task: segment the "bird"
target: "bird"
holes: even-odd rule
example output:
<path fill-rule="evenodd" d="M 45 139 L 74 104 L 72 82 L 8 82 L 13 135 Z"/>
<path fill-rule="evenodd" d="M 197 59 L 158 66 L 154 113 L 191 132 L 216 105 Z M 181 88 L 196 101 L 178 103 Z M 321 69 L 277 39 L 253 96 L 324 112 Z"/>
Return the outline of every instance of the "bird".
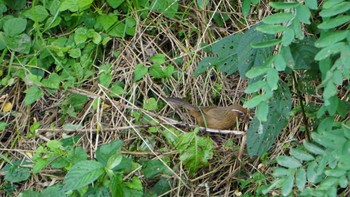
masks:
<path fill-rule="evenodd" d="M 166 101 L 176 106 L 180 106 L 190 111 L 189 112 L 195 119 L 199 126 L 208 128 L 213 129 L 222 130 L 233 129 L 236 124 L 238 120 L 243 118 L 248 115 L 248 110 L 244 108 L 238 104 L 233 104 L 226 107 L 218 106 L 196 107 L 192 105 L 186 101 L 180 98 L 176 97 L 167 97 Z"/>

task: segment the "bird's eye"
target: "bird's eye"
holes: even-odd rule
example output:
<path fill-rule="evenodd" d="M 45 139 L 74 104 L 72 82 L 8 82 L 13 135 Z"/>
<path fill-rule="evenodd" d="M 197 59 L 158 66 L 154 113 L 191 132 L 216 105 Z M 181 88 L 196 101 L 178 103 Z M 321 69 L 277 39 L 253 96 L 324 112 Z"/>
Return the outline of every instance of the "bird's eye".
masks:
<path fill-rule="evenodd" d="M 244 116 L 245 114 L 245 113 L 239 110 L 235 109 L 234 109 L 231 111 L 237 112 L 240 116 Z"/>

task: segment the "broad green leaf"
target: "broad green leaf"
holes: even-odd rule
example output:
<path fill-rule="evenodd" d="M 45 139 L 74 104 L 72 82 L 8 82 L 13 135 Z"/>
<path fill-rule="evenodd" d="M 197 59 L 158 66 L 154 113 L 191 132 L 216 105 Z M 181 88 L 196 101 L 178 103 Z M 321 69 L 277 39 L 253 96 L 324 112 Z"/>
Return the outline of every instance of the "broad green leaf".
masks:
<path fill-rule="evenodd" d="M 108 159 L 107 164 L 105 167 L 107 168 L 105 169 L 111 170 L 120 164 L 122 160 L 122 156 L 120 152 L 116 152 L 116 153 L 111 155 Z M 114 172 L 110 173 L 113 174 L 113 173 Z"/>
<path fill-rule="evenodd" d="M 270 4 L 269 2 L 270 6 L 276 9 L 287 9 L 294 8 L 300 5 L 298 2 L 270 2 Z"/>
<path fill-rule="evenodd" d="M 5 177 L 4 175 L 4 180 L 8 181 L 12 183 L 16 183 L 28 180 L 29 176 L 30 178 L 31 172 L 30 174 L 30 169 L 26 167 L 20 167 L 15 166 L 14 168 L 6 172 Z"/>
<path fill-rule="evenodd" d="M 133 79 L 134 82 L 138 81 L 143 78 L 146 73 L 148 72 L 148 68 L 145 66 L 141 64 L 138 64 L 138 66 L 137 64 L 133 73 L 134 77 L 134 81 Z"/>
<path fill-rule="evenodd" d="M 173 65 L 169 65 L 165 67 L 163 71 L 164 74 L 166 78 L 167 76 L 168 78 L 171 77 L 174 72 L 175 68 Z"/>
<path fill-rule="evenodd" d="M 291 95 L 290 91 L 288 87 L 284 82 L 280 82 L 278 89 L 274 91 L 273 96 L 269 101 L 269 111 L 266 122 L 259 121 L 257 117 L 254 117 L 252 121 L 250 122 L 247 135 L 247 147 L 248 153 L 251 157 L 255 155 L 260 156 L 269 150 L 270 146 L 274 143 L 277 136 L 288 123 L 291 107 Z"/>
<path fill-rule="evenodd" d="M 333 177 L 341 177 L 347 174 L 347 171 L 346 170 L 334 169 L 328 169 L 324 171 L 325 175 Z"/>
<path fill-rule="evenodd" d="M 201 137 L 196 135 L 195 132 L 190 132 L 188 133 L 183 134 L 177 139 L 177 143 L 176 148 L 180 155 L 180 159 L 185 167 L 185 168 L 189 170 L 190 174 L 194 174 L 199 168 L 204 167 L 209 165 L 209 164 L 208 160 L 212 158 L 213 156 L 213 143 L 211 139 L 206 137 Z"/>
<path fill-rule="evenodd" d="M 171 173 L 167 167 L 159 160 L 148 160 L 142 164 L 143 168 L 142 169 L 143 174 L 147 179 L 151 179 L 155 178 L 160 175 L 164 174 L 168 174 L 170 175 Z"/>
<path fill-rule="evenodd" d="M 269 86 L 271 90 L 276 90 L 278 87 L 279 75 L 277 70 L 275 69 L 270 69 L 267 73 L 266 75 L 267 83 Z"/>
<path fill-rule="evenodd" d="M 324 2 L 323 3 L 322 8 L 323 8 L 327 9 L 332 7 L 338 4 L 339 3 L 344 2 L 344 0 L 328 0 Z"/>
<path fill-rule="evenodd" d="M 125 0 L 107 0 L 107 3 L 114 9 L 118 8 Z"/>
<path fill-rule="evenodd" d="M 286 30 L 288 28 L 285 26 L 279 25 L 265 24 L 263 25 L 261 25 L 256 28 L 256 30 L 260 31 L 264 33 L 271 34 L 275 34 Z"/>
<path fill-rule="evenodd" d="M 336 186 L 338 183 L 338 178 L 334 177 L 326 177 L 319 185 L 318 189 L 321 190 L 327 191 L 327 193 L 332 190 L 332 188 Z M 326 195 L 329 196 L 337 196 L 335 195 Z"/>
<path fill-rule="evenodd" d="M 250 79 L 257 77 L 261 75 L 263 75 L 269 71 L 270 69 L 271 71 L 271 68 L 267 66 L 257 66 L 252 68 L 246 73 L 246 77 L 248 77 Z"/>
<path fill-rule="evenodd" d="M 3 25 L 3 28 L 5 35 L 12 36 L 13 36 L 17 35 L 21 33 L 26 29 L 27 21 L 26 19 L 20 18 L 12 18 L 7 20 L 6 20 Z"/>
<path fill-rule="evenodd" d="M 205 10 L 207 5 L 208 5 L 209 1 L 210 0 L 197 0 L 197 4 L 198 6 L 201 10 Z"/>
<path fill-rule="evenodd" d="M 294 39 L 294 30 L 292 28 L 288 27 L 288 29 L 286 29 L 283 33 L 282 42 L 283 46 L 287 46 L 291 44 Z"/>
<path fill-rule="evenodd" d="M 301 166 L 301 163 L 296 159 L 292 157 L 286 156 L 278 156 L 277 158 L 276 156 L 277 163 L 282 166 L 288 168 L 297 168 Z"/>
<path fill-rule="evenodd" d="M 313 10 L 317 10 L 318 6 L 317 8 L 317 0 L 305 0 L 305 3 L 309 8 Z"/>
<path fill-rule="evenodd" d="M 96 161 L 92 160 L 85 160 L 87 161 L 82 161 L 75 164 L 67 173 L 63 182 L 63 186 L 62 190 L 65 191 L 76 190 L 88 185 L 92 183 L 96 180 L 101 176 L 103 175 L 104 171 L 104 166 L 100 163 Z"/>
<path fill-rule="evenodd" d="M 150 58 L 151 61 L 156 64 L 160 65 L 164 63 L 165 63 L 165 61 L 166 59 L 164 54 L 157 54 L 151 57 Z"/>
<path fill-rule="evenodd" d="M 296 173 L 295 182 L 297 183 L 295 183 L 299 191 L 303 191 L 305 187 L 306 181 L 306 170 L 305 172 L 304 168 L 299 168 Z"/>
<path fill-rule="evenodd" d="M 346 188 L 348 186 L 349 182 L 346 176 L 343 176 L 339 178 L 339 186 L 342 188 Z"/>
<path fill-rule="evenodd" d="M 292 191 L 294 183 L 294 176 L 289 176 L 285 177 L 285 179 L 282 185 L 281 190 L 283 196 L 288 196 Z"/>
<path fill-rule="evenodd" d="M 272 47 L 278 45 L 280 42 L 281 44 L 281 39 L 274 39 L 270 40 L 261 42 L 253 43 L 251 45 L 252 48 L 261 48 Z"/>
<path fill-rule="evenodd" d="M 294 18 L 295 16 L 295 15 L 288 13 L 276 13 L 278 14 L 273 14 L 268 16 L 262 20 L 264 23 L 269 24 L 276 24 L 288 22 Z"/>
<path fill-rule="evenodd" d="M 45 8 L 41 5 L 37 5 L 37 6 L 32 7 L 28 10 L 23 13 L 23 15 L 32 20 L 36 22 L 41 22 L 45 20 L 49 15 L 49 14 Z"/>
<path fill-rule="evenodd" d="M 315 55 L 318 53 L 319 49 L 314 46 L 315 42 L 313 38 L 306 38 L 296 43 L 291 44 L 289 48 L 290 48 L 291 56 L 288 56 L 289 57 L 288 62 L 292 62 L 293 65 L 288 66 L 295 70 L 304 69 L 309 69 L 313 66 L 316 66 L 316 63 L 314 59 Z M 287 56 L 287 52 L 288 51 L 284 51 L 283 55 Z"/>
<path fill-rule="evenodd" d="M 348 15 L 341 15 L 334 18 L 330 18 L 324 19 L 324 21 L 320 24 L 317 27 L 324 30 L 331 29 L 342 25 L 350 21 L 350 16 Z"/>
<path fill-rule="evenodd" d="M 243 0 L 242 3 L 242 12 L 244 17 L 245 15 L 245 17 L 249 15 L 250 11 L 250 6 L 251 0 Z"/>
<path fill-rule="evenodd" d="M 68 53 L 70 57 L 75 58 L 79 58 L 81 55 L 81 50 L 78 48 L 74 48 L 70 50 L 69 49 Z"/>
<path fill-rule="evenodd" d="M 157 111 L 158 110 L 158 106 L 157 102 L 155 98 L 149 98 L 151 99 L 144 100 L 143 107 L 145 110 L 153 111 Z"/>
<path fill-rule="evenodd" d="M 117 16 L 113 15 L 115 14 L 110 14 L 108 15 L 101 15 L 97 16 L 96 22 L 94 26 L 95 29 L 102 30 L 105 32 L 108 32 L 113 25 L 115 25 L 118 20 Z"/>
<path fill-rule="evenodd" d="M 333 83 L 335 83 L 337 85 L 342 85 L 343 81 L 343 76 L 340 70 L 334 70 L 332 80 L 333 78 Z"/>
<path fill-rule="evenodd" d="M 98 147 L 98 148 L 96 151 L 96 159 L 101 163 L 106 166 L 108 162 L 109 158 L 117 152 L 120 151 L 123 144 L 123 141 L 121 140 L 116 140 L 118 141 L 113 141 L 107 144 L 104 144 Z"/>
<path fill-rule="evenodd" d="M 80 27 L 79 29 L 78 27 L 74 33 L 74 40 L 77 46 L 78 45 L 84 43 L 85 43 L 88 38 L 88 30 L 84 27 Z"/>
<path fill-rule="evenodd" d="M 291 148 L 290 151 L 291 156 L 295 157 L 295 158 L 300 160 L 303 161 L 310 161 L 316 159 L 313 156 L 305 151 L 302 150 L 298 148 Z"/>
<path fill-rule="evenodd" d="M 2 2 L 7 6 L 12 9 L 15 10 L 19 10 L 23 9 L 26 5 L 27 1 L 25 0 L 14 0 L 16 1 L 8 0 L 3 0 Z"/>
<path fill-rule="evenodd" d="M 349 10 L 350 8 L 350 2 L 342 2 L 340 3 L 339 3 L 329 8 L 323 9 L 321 11 L 319 14 L 321 15 L 319 16 L 325 17 L 329 17 L 337 15 L 345 12 Z"/>
<path fill-rule="evenodd" d="M 267 121 L 267 117 L 269 112 L 269 106 L 267 102 L 263 101 L 264 102 L 260 102 L 257 106 L 255 114 L 258 119 L 263 122 Z"/>
<path fill-rule="evenodd" d="M 118 83 L 113 83 L 112 88 L 111 86 L 110 90 L 113 94 L 112 95 L 113 97 L 119 95 L 125 94 L 126 92 L 122 86 Z"/>
<path fill-rule="evenodd" d="M 325 87 L 323 94 L 323 96 L 326 100 L 327 99 L 337 94 L 337 87 L 332 83 L 334 82 L 328 82 L 326 86 Z"/>
<path fill-rule="evenodd" d="M 161 66 L 156 64 L 154 65 L 152 65 L 149 69 L 149 74 L 154 78 L 164 78 L 166 77 Z"/>
<path fill-rule="evenodd" d="M 314 154 L 319 155 L 324 154 L 325 151 L 323 149 L 316 145 L 312 143 L 308 142 L 304 140 L 303 143 L 303 144 L 305 148 L 306 149 L 310 152 Z"/>
<path fill-rule="evenodd" d="M 40 99 L 43 94 L 43 91 L 39 88 L 36 86 L 32 86 L 24 92 L 26 93 L 24 100 L 24 103 L 26 106 L 31 104 Z"/>
<path fill-rule="evenodd" d="M 32 46 L 32 42 L 31 37 L 30 38 L 27 34 L 21 33 L 23 34 L 12 36 L 14 37 L 6 37 L 5 39 L 7 46 L 11 49 L 12 49 L 17 52 L 22 53 L 28 54 L 29 53 Z"/>
<path fill-rule="evenodd" d="M 335 32 L 329 32 L 323 35 L 315 42 L 315 46 L 319 48 L 324 47 L 326 47 L 343 40 L 344 39 L 349 35 L 349 30 L 339 30 Z"/>
<path fill-rule="evenodd" d="M 311 13 L 308 7 L 304 5 L 301 5 L 297 7 L 296 12 L 297 18 L 298 18 L 300 22 L 302 22 L 306 24 L 311 24 L 310 20 L 311 14 Z"/>
<path fill-rule="evenodd" d="M 176 14 L 178 10 L 179 6 L 178 2 L 177 1 L 169 0 L 165 0 L 159 1 L 160 0 L 156 1 L 152 1 L 151 7 L 152 11 L 157 11 L 163 13 L 166 17 L 173 18 Z"/>
<path fill-rule="evenodd" d="M 253 83 L 249 83 L 248 87 L 246 88 L 244 92 L 247 94 L 250 94 L 258 91 L 264 87 L 268 85 L 267 84 L 266 81 L 262 80 L 259 80 Z"/>
<path fill-rule="evenodd" d="M 59 89 L 60 85 L 60 84 L 62 81 L 61 77 L 56 73 L 54 72 L 55 73 L 51 73 L 47 79 L 43 79 L 42 82 L 43 86 L 48 87 L 46 88 Z"/>

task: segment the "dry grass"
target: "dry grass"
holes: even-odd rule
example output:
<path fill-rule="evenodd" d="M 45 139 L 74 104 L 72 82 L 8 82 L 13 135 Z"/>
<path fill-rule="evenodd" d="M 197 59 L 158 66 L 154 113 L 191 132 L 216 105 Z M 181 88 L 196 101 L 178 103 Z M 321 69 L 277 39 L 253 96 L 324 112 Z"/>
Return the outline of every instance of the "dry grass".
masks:
<path fill-rule="evenodd" d="M 261 3 L 253 9 L 251 18 L 245 18 L 241 15 L 240 7 L 228 0 L 219 0 L 211 3 L 210 11 L 197 10 L 194 5 L 188 5 L 182 2 L 180 8 L 181 12 L 186 13 L 186 18 L 180 20 L 167 18 L 160 14 L 152 13 L 146 19 L 139 19 L 137 25 L 137 34 L 129 40 L 114 39 L 110 49 L 105 52 L 106 56 L 105 61 L 98 64 L 112 63 L 113 67 L 113 81 L 124 82 L 127 93 L 119 98 L 113 99 L 107 96 L 108 90 L 98 85 L 97 79 L 93 78 L 83 84 L 79 88 L 60 92 L 53 95 L 48 94 L 30 107 L 24 107 L 23 98 L 24 85 L 19 81 L 1 91 L 7 94 L 1 103 L 12 102 L 14 106 L 11 113 L 6 113 L 1 119 L 15 126 L 0 133 L 0 153 L 13 160 L 26 158 L 31 159 L 31 155 L 42 143 L 54 139 L 60 139 L 68 135 L 82 134 L 83 137 L 79 143 L 89 153 L 91 158 L 99 145 L 118 139 L 124 140 L 124 154 L 136 159 L 144 157 L 160 159 L 166 155 L 177 155 L 173 151 L 161 152 L 159 148 L 169 147 L 160 134 L 150 134 L 147 129 L 136 125 L 130 112 L 134 110 L 143 112 L 165 124 L 179 116 L 184 123 L 194 124 L 193 119 L 182 110 L 173 109 L 167 105 L 156 114 L 142 110 L 142 101 L 153 96 L 160 104 L 168 96 L 185 97 L 194 104 L 206 106 L 212 104 L 224 106 L 234 103 L 240 103 L 250 96 L 243 94 L 247 83 L 236 74 L 227 76 L 213 69 L 198 77 L 192 77 L 197 65 L 207 54 L 200 50 L 200 43 L 212 43 L 221 37 L 245 30 L 270 13 L 267 3 Z M 173 176 L 174 182 L 172 189 L 167 195 L 172 196 L 233 196 L 239 194 L 238 179 L 249 179 L 253 172 L 260 171 L 264 173 L 269 172 L 269 165 L 258 169 L 259 160 L 250 159 L 245 152 L 239 156 L 240 146 L 245 143 L 241 136 L 202 133 L 212 138 L 215 143 L 215 153 L 209 167 L 201 169 L 194 177 L 190 177 L 185 170 L 180 167 Z M 150 57 L 156 53 L 167 54 L 168 63 L 176 66 L 178 77 L 165 80 L 156 81 L 147 75 L 139 82 L 133 82 L 133 72 L 137 64 L 150 65 Z M 66 96 L 73 93 L 77 93 L 88 96 L 90 100 L 76 118 L 66 118 L 62 123 L 59 108 Z M 19 186 L 17 193 L 26 189 L 39 189 L 62 180 L 61 172 L 56 172 L 51 169 L 46 169 Z M 296 117 L 288 126 L 270 153 L 272 158 L 283 153 L 283 145 L 290 142 L 300 126 L 301 117 Z M 230 13 L 230 19 L 221 27 L 216 26 L 211 15 L 214 12 Z M 42 124 L 36 137 L 24 137 L 29 134 L 30 125 L 37 120 Z M 85 127 L 80 130 L 68 131 L 61 129 L 63 123 L 81 123 Z M 152 153 L 127 151 L 130 146 L 140 147 L 141 145 L 154 146 Z M 95 98 L 100 98 L 101 102 L 96 110 L 91 109 Z M 233 140 L 235 149 L 223 146 L 229 140 Z M 116 59 L 111 55 L 115 51 L 121 51 L 120 56 Z M 241 124 L 238 130 L 246 130 L 248 124 Z M 147 144 L 150 137 L 156 141 L 153 145 Z M 174 159 L 170 168 L 177 165 L 179 159 Z M 177 64 L 177 58 L 183 58 L 183 64 Z M 145 187 L 149 184 L 146 179 L 141 178 Z M 5 162 L 1 160 L 0 169 L 4 166 Z M 183 36 L 179 36 L 179 31 L 183 31 Z M 215 87 L 222 84 L 221 90 Z M 184 126 L 179 128 L 187 130 Z M 251 187 L 252 193 L 255 188 Z"/>

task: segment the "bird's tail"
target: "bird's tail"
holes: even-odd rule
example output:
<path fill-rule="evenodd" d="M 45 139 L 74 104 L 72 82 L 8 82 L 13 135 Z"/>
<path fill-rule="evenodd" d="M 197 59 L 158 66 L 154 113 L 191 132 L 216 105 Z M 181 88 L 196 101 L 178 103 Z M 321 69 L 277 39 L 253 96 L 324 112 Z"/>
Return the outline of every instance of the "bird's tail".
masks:
<path fill-rule="evenodd" d="M 184 107 L 184 108 L 189 110 L 192 111 L 196 111 L 196 108 L 192 105 L 186 101 L 180 98 L 174 97 L 169 97 L 165 100 L 177 106 Z"/>

